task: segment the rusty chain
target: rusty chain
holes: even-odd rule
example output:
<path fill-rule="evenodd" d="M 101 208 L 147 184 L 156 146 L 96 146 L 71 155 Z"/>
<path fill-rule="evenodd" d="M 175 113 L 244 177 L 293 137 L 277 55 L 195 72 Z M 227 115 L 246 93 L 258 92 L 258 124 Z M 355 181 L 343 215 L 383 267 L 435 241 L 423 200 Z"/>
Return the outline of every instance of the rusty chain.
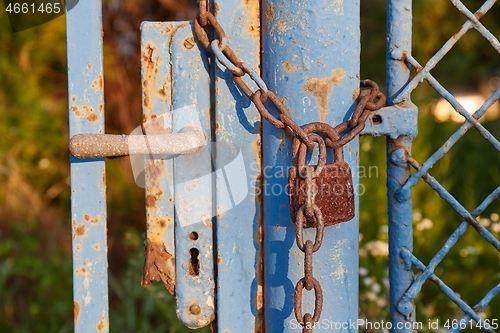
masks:
<path fill-rule="evenodd" d="M 321 210 L 315 203 L 317 188 L 315 181 L 325 164 L 326 156 L 326 147 L 334 149 L 336 161 L 338 148 L 344 146 L 356 137 L 364 129 L 366 121 L 372 111 L 378 110 L 386 103 L 386 97 L 380 92 L 377 84 L 370 80 L 360 80 L 360 86 L 369 89 L 361 90 L 358 99 L 358 103 L 350 119 L 334 127 L 324 123 L 314 122 L 301 127 L 293 120 L 289 111 L 279 98 L 268 88 L 263 80 L 256 72 L 241 61 L 228 44 L 225 32 L 216 18 L 210 11 L 208 0 L 199 0 L 199 16 L 194 22 L 194 30 L 198 40 L 227 70 L 233 74 L 234 81 L 239 88 L 254 104 L 262 117 L 277 128 L 282 128 L 293 141 L 292 153 L 295 166 L 299 174 L 305 181 L 306 201 L 297 211 L 295 219 L 296 242 L 299 249 L 305 254 L 304 263 L 304 277 L 297 282 L 294 294 L 294 311 L 298 322 L 302 323 L 304 333 L 311 333 L 314 323 L 318 322 L 322 311 L 323 297 L 323 292 L 319 281 L 313 277 L 313 254 L 319 250 L 322 244 L 325 224 Z M 310 292 L 314 288 L 315 298 L 315 306 L 313 314 L 308 313 L 302 314 L 302 296 L 304 288 Z M 297 156 L 304 156 L 305 151 L 312 151 L 317 143 L 319 151 L 318 164 L 313 166 L 306 165 L 304 160 Z M 305 219 L 314 219 L 316 231 L 314 244 L 311 240 L 304 241 Z M 279 112 L 279 117 L 273 116 L 263 103 L 269 99 Z M 241 78 L 247 74 L 254 81 L 258 88 L 255 92 Z M 339 135 L 348 130 L 347 134 Z M 315 133 L 323 134 L 325 138 L 321 136 Z"/>

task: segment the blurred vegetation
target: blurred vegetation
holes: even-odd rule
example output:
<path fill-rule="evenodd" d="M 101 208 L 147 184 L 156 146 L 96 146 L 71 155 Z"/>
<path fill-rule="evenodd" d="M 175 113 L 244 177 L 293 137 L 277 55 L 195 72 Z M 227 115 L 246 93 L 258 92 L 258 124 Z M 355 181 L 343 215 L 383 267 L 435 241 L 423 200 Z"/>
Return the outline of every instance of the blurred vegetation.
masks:
<path fill-rule="evenodd" d="M 13 34 L 2 6 L 0 19 L 0 332 L 71 332 L 73 328 L 71 238 L 69 205 L 69 174 L 65 29 L 65 16 L 38 27 Z M 146 288 L 140 287 L 144 233 L 144 203 L 142 190 L 134 184 L 128 159 L 123 158 L 106 161 L 108 192 L 108 234 L 110 281 L 110 332 L 187 332 L 175 317 L 174 300 L 159 283 Z M 196 14 L 192 1 L 156 0 L 108 0 L 103 3 L 105 72 L 106 128 L 107 133 L 128 133 L 141 122 L 139 55 L 139 23 L 144 20 L 192 19 Z M 367 190 L 361 197 L 360 238 L 360 316 L 373 322 L 388 319 L 388 280 L 386 246 L 387 240 L 387 205 L 385 182 L 385 138 L 361 137 L 361 164 L 367 168 L 377 166 L 378 172 L 360 180 Z M 473 210 L 500 182 L 500 155 L 472 128 L 430 171 L 468 210 Z M 476 304 L 487 291 L 500 282 L 500 255 L 471 228 L 436 269 L 436 274 L 470 304 Z M 452 93 L 479 91 L 485 94 L 491 93 L 490 78 L 500 75 L 500 56 L 478 32 L 469 31 L 431 73 Z M 462 220 L 428 185 L 421 180 L 414 189 L 414 253 L 426 265 Z M 466 20 L 447 0 L 421 0 L 414 3 L 413 55 L 423 65 Z M 385 85 L 385 0 L 362 0 L 362 51 L 361 74 Z M 419 107 L 419 134 L 413 147 L 413 156 L 422 163 L 438 149 L 460 125 L 451 122 L 437 123 L 430 110 L 439 96 L 425 81 L 411 97 Z M 460 318 L 462 312 L 428 281 L 416 301 L 419 321 Z M 495 201 L 481 216 L 481 222 L 498 238 L 500 206 Z M 500 36 L 500 6 L 496 5 L 481 20 L 495 36 Z M 500 318 L 500 300 L 497 296 L 485 310 L 489 318 Z M 483 123 L 491 133 L 499 138 L 500 120 Z M 483 1 L 463 1 L 471 9 L 477 9 Z"/>

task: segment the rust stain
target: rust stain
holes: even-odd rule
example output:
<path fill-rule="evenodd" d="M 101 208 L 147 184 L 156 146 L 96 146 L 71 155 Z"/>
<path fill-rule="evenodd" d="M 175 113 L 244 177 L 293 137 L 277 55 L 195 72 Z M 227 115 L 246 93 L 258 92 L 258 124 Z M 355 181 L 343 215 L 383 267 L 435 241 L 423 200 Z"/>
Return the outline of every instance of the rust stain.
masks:
<path fill-rule="evenodd" d="M 90 71 L 92 69 L 92 65 L 89 63 L 88 63 L 87 67 Z"/>
<path fill-rule="evenodd" d="M 82 107 L 87 114 L 87 118 L 86 116 L 87 121 L 92 122 L 97 122 L 98 118 L 97 114 L 94 113 L 94 108 L 86 105 L 85 105 Z"/>
<path fill-rule="evenodd" d="M 278 230 L 280 229 L 280 225 L 278 224 L 277 223 L 275 227 L 277 231 Z"/>
<path fill-rule="evenodd" d="M 80 314 L 80 306 L 78 302 L 76 301 L 74 301 L 74 319 L 75 323 L 78 322 Z"/>
<path fill-rule="evenodd" d="M 88 214 L 86 214 L 84 215 L 84 219 L 86 222 L 90 222 L 91 218 L 92 217 Z"/>
<path fill-rule="evenodd" d="M 318 111 L 319 113 L 321 122 L 326 122 L 326 118 L 329 111 L 329 97 L 334 87 L 342 83 L 342 79 L 346 76 L 344 70 L 339 68 L 332 71 L 331 76 L 324 78 L 311 78 L 306 81 L 304 85 L 303 90 L 309 93 L 315 98 L 316 102 L 316 107 L 320 109 Z"/>
<path fill-rule="evenodd" d="M 152 113 L 151 107 L 151 103 L 150 91 L 152 91 L 149 86 L 153 82 L 154 84 L 154 74 L 156 73 L 159 57 L 156 57 L 156 62 L 154 58 L 154 54 L 156 47 L 152 43 L 148 43 L 145 47 L 141 57 L 142 59 L 141 65 L 143 66 L 144 77 L 143 84 L 143 90 L 144 94 L 143 103 L 144 111 L 150 114 Z"/>
<path fill-rule="evenodd" d="M 86 120 L 93 123 L 97 122 L 98 118 L 97 114 L 93 113 L 92 113 L 88 115 L 86 119 L 88 119 Z"/>
<path fill-rule="evenodd" d="M 218 253 L 217 260 L 218 265 L 220 265 L 221 264 L 223 260 L 221 255 L 219 254 Z"/>
<path fill-rule="evenodd" d="M 271 5 L 270 4 L 266 10 L 265 17 L 266 15 L 267 26 L 270 27 L 271 23 L 271 22 L 274 18 L 274 14 L 275 6 Z"/>
<path fill-rule="evenodd" d="M 74 105 L 72 106 L 70 106 L 70 108 L 71 112 L 72 112 L 78 117 L 83 117 L 84 115 L 84 113 L 79 110 L 78 106 Z"/>
<path fill-rule="evenodd" d="M 74 217 L 72 220 L 73 225 L 77 224 L 76 223 L 76 219 Z"/>
<path fill-rule="evenodd" d="M 165 82 L 162 86 L 162 88 L 157 92 L 161 95 L 165 97 L 167 96 L 167 88 Z"/>
<path fill-rule="evenodd" d="M 100 243 L 96 243 L 94 246 L 94 248 L 96 251 L 100 251 Z"/>
<path fill-rule="evenodd" d="M 103 90 L 103 78 L 101 73 L 98 78 L 92 81 L 91 87 L 95 89 L 102 90 Z"/>
<path fill-rule="evenodd" d="M 169 197 L 168 200 L 169 202 L 173 202 L 173 197 Z"/>
<path fill-rule="evenodd" d="M 254 59 L 255 57 L 255 63 L 258 64 L 260 63 L 260 27 L 261 23 L 260 14 L 260 0 L 245 0 L 244 4 L 247 10 L 243 14 L 245 20 L 243 24 L 246 28 L 246 32 L 252 38 L 252 43 L 255 47 L 253 54 Z M 257 67 L 257 73 L 260 74 L 260 73 Z"/>
<path fill-rule="evenodd" d="M 276 22 L 276 26 L 281 33 L 285 32 L 287 29 L 286 22 L 283 20 L 278 20 L 280 21 Z"/>
<path fill-rule="evenodd" d="M 96 224 L 94 223 L 99 223 L 100 221 L 100 214 L 98 214 L 89 222 Z"/>
<path fill-rule="evenodd" d="M 86 234 L 86 230 L 87 230 L 84 224 L 80 224 L 74 227 L 74 238 L 78 237 L 82 237 Z"/>
<path fill-rule="evenodd" d="M 98 106 L 99 112 L 100 113 L 102 114 L 103 110 L 103 104 L 99 104 Z"/>
<path fill-rule="evenodd" d="M 353 92 L 352 97 L 352 101 L 355 101 L 359 96 L 360 92 L 360 88 L 358 86 Z"/>
<path fill-rule="evenodd" d="M 148 62 L 148 68 L 149 66 L 153 67 L 153 55 L 155 48 L 150 42 L 147 46 L 146 44 L 146 52 L 148 53 L 143 53 L 142 55 L 142 59 L 144 62 Z"/>
<path fill-rule="evenodd" d="M 71 99 L 74 103 L 77 99 L 76 96 L 72 96 Z"/>
<path fill-rule="evenodd" d="M 83 266 L 79 269 L 76 269 L 75 272 L 75 274 L 85 274 L 86 272 L 87 271 L 85 266 Z"/>
<path fill-rule="evenodd" d="M 145 262 L 142 276 L 141 285 L 144 287 L 151 285 L 152 281 L 162 281 L 165 285 L 166 288 L 170 293 L 175 294 L 175 264 L 173 255 L 168 252 L 162 242 L 156 242 L 148 238 L 145 253 Z"/>
<path fill-rule="evenodd" d="M 103 316 L 99 322 L 96 326 L 97 330 L 100 332 L 104 332 L 108 330 L 108 324 Z"/>
<path fill-rule="evenodd" d="M 162 227 L 160 228 L 165 228 L 166 224 L 166 220 L 164 219 L 156 219 L 157 224 L 158 224 Z"/>
<path fill-rule="evenodd" d="M 299 67 L 296 63 L 295 65 L 288 63 L 290 62 L 285 61 L 283 64 L 283 67 L 286 72 L 293 72 L 298 70 L 299 68 Z"/>
<path fill-rule="evenodd" d="M 156 204 L 156 198 L 152 195 L 147 195 L 146 198 L 145 203 L 146 201 L 146 207 L 151 208 L 149 207 L 154 207 Z"/>

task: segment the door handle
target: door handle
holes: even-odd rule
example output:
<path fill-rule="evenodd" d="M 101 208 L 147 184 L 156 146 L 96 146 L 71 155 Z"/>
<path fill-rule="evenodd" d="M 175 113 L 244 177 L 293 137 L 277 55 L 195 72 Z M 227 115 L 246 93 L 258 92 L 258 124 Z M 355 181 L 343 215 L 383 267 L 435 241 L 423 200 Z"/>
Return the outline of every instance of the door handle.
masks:
<path fill-rule="evenodd" d="M 194 126 L 188 126 L 178 133 L 142 135 L 123 135 L 101 134 L 78 134 L 72 137 L 69 143 L 69 149 L 72 155 L 77 158 L 93 158 L 112 157 L 147 154 L 154 155 L 187 155 L 195 153 L 208 144 L 205 134 L 201 129 Z"/>

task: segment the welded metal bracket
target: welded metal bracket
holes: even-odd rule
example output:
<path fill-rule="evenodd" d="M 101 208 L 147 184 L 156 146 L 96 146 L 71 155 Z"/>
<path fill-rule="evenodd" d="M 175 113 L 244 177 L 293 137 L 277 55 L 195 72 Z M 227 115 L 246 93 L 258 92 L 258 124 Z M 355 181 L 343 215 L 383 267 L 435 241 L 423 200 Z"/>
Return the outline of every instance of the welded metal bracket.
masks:
<path fill-rule="evenodd" d="M 372 112 L 361 135 L 382 136 L 388 136 L 392 139 L 395 139 L 400 136 L 407 136 L 412 138 L 416 137 L 418 130 L 417 126 L 418 112 L 416 106 L 414 107 L 387 106 L 377 111 Z"/>

